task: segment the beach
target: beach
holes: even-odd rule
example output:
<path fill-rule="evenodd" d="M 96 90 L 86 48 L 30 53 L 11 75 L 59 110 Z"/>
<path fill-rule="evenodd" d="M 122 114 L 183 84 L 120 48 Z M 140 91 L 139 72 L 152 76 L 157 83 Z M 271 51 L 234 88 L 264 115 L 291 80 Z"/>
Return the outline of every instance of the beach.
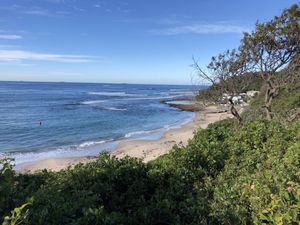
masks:
<path fill-rule="evenodd" d="M 141 159 L 145 162 L 148 162 L 155 159 L 160 156 L 168 153 L 172 148 L 176 144 L 185 146 L 188 142 L 188 140 L 192 138 L 195 131 L 200 128 L 206 128 L 210 124 L 232 116 L 226 112 L 220 112 L 216 106 L 211 106 L 206 108 L 202 111 L 196 112 L 193 121 L 186 124 L 179 128 L 175 128 L 168 131 L 158 140 L 125 140 L 121 141 L 117 146 L 111 153 L 111 155 L 120 158 L 127 156 L 133 157 Z M 58 171 L 79 163 L 86 163 L 96 159 L 96 157 L 92 157 L 69 157 L 53 158 L 37 161 L 18 167 L 16 171 L 24 173 L 36 171 L 46 169 L 54 171 Z"/>

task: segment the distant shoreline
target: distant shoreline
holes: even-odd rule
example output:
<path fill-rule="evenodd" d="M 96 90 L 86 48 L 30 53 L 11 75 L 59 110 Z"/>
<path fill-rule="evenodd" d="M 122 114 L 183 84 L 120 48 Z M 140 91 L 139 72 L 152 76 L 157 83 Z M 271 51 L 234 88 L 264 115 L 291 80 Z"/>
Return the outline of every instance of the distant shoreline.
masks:
<path fill-rule="evenodd" d="M 164 134 L 163 137 L 158 140 L 124 140 L 120 141 L 115 149 L 114 148 L 110 155 L 120 158 L 127 156 L 139 158 L 146 162 L 153 160 L 160 156 L 168 153 L 172 148 L 176 144 L 185 145 L 189 142 L 187 141 L 192 138 L 195 131 L 199 128 L 206 128 L 210 124 L 232 116 L 229 113 L 225 112 L 220 113 L 216 106 L 209 106 L 211 107 L 206 107 L 203 111 L 195 113 L 195 116 L 192 122 L 186 124 L 180 128 L 175 128 L 171 129 Z M 67 168 L 69 166 L 75 165 L 79 163 L 86 163 L 96 159 L 97 157 L 87 156 L 89 157 L 63 157 L 53 158 L 42 160 L 36 161 L 16 168 L 17 172 L 25 173 L 30 171 L 32 172 L 40 170 L 45 169 L 56 171 Z"/>
<path fill-rule="evenodd" d="M 208 84 L 199 85 L 185 84 L 177 84 L 159 83 L 139 83 L 121 82 L 89 82 L 77 81 L 79 82 L 73 81 L 26 81 L 18 80 L 14 81 L 10 80 L 0 80 L 0 82 L 19 83 L 35 83 L 56 84 L 99 84 L 118 85 L 153 85 L 162 86 L 166 85 L 171 86 L 193 86 L 202 87 L 206 87 L 211 86 Z"/>

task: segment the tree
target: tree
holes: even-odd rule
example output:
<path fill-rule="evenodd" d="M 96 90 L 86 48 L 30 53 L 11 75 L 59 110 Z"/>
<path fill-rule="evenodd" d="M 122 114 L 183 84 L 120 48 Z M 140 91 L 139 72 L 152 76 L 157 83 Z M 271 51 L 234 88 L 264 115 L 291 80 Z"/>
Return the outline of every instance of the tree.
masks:
<path fill-rule="evenodd" d="M 266 85 L 264 108 L 266 109 L 266 113 L 269 120 L 273 118 L 272 108 L 271 108 L 273 99 L 278 95 L 280 88 L 292 82 L 294 78 L 291 74 L 284 76 L 280 75 L 278 72 L 287 67 L 290 62 L 299 54 L 300 48 L 300 10 L 299 5 L 293 5 L 291 8 L 284 10 L 281 16 L 275 18 L 269 22 L 265 23 L 256 23 L 256 30 L 250 34 L 245 32 L 242 42 L 242 50 L 244 55 L 247 55 L 248 63 L 252 66 L 254 71 L 259 73 Z"/>
<path fill-rule="evenodd" d="M 284 83 L 287 85 L 290 84 L 292 84 L 300 82 L 300 54 L 299 54 L 297 55 L 296 55 L 287 68 L 284 72 L 285 72 L 283 78 L 282 78 Z"/>
<path fill-rule="evenodd" d="M 243 124 L 243 120 L 240 115 L 234 104 L 233 97 L 239 93 L 249 85 L 248 80 L 241 76 L 248 70 L 246 61 L 246 57 L 239 51 L 235 50 L 228 50 L 224 53 L 220 54 L 216 57 L 212 57 L 211 63 L 207 66 L 209 73 L 206 73 L 199 65 L 195 60 L 193 65 L 197 73 L 200 78 L 210 82 L 212 86 L 215 91 L 211 97 L 217 99 L 221 98 L 222 94 L 227 94 L 227 101 L 230 106 L 230 111 L 234 117 L 238 119 L 239 123 Z"/>

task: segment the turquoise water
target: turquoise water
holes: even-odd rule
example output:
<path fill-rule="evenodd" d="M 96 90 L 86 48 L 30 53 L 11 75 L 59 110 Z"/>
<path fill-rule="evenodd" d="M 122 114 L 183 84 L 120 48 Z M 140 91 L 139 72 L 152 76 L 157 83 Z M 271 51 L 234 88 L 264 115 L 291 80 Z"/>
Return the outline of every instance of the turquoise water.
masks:
<path fill-rule="evenodd" d="M 198 87 L 190 86 L 164 85 L 104 84 L 56 83 L 18 82 L 0 82 L 0 156 L 13 156 L 16 160 L 16 164 L 24 163 L 51 157 L 74 156 L 95 155 L 104 150 L 112 150 L 121 139 L 158 139 L 169 129 L 173 127 L 180 127 L 184 123 L 192 120 L 194 113 L 184 112 L 160 103 L 160 101 L 189 96 Z"/>

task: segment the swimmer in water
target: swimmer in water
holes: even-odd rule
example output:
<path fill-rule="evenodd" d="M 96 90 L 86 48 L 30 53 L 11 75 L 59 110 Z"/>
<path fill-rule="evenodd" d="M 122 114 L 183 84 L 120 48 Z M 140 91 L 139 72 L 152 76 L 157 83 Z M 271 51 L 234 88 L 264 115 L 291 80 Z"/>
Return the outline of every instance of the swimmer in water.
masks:
<path fill-rule="evenodd" d="M 40 127 L 42 125 L 42 121 L 40 121 L 39 123 Z"/>

